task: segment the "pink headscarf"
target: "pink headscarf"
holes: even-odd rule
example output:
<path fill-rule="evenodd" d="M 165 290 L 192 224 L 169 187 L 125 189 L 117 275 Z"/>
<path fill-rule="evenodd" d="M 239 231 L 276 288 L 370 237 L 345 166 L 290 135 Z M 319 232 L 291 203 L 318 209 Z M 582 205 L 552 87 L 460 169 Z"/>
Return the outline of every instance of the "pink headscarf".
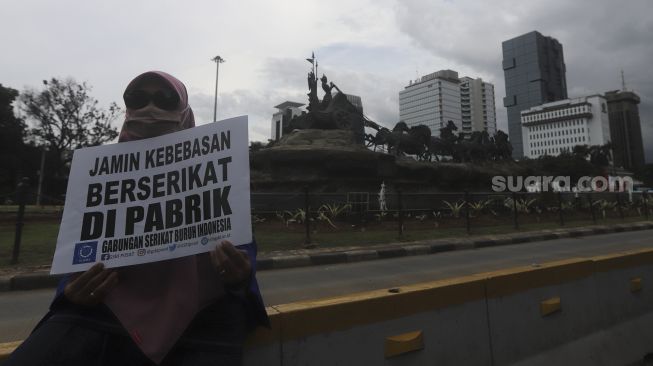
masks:
<path fill-rule="evenodd" d="M 209 255 L 205 253 L 171 260 L 126 267 L 118 269 L 119 283 L 108 295 L 105 302 L 131 336 L 134 341 L 148 358 L 159 364 L 174 345 L 198 312 L 218 298 L 224 293 L 224 288 L 215 269 L 211 263 Z M 158 71 L 150 71 L 136 77 L 126 88 L 126 92 L 136 89 L 142 82 L 151 78 L 160 78 L 179 95 L 180 103 L 175 111 L 165 111 L 155 107 L 151 104 L 138 110 L 127 109 L 125 121 L 118 142 L 143 139 L 194 127 L 194 118 L 192 110 L 188 104 L 187 92 L 183 83 L 169 74 Z"/>
<path fill-rule="evenodd" d="M 128 85 L 125 91 L 125 94 L 136 89 L 144 82 L 148 80 L 155 79 L 162 81 L 169 86 L 172 90 L 176 92 L 180 99 L 180 103 L 176 110 L 171 111 L 167 111 L 157 108 L 151 104 L 143 108 L 136 110 L 127 109 L 126 114 L 125 121 L 119 137 L 119 142 L 122 142 L 157 136 L 185 129 L 194 127 L 195 124 L 193 112 L 188 103 L 188 97 L 185 85 L 180 81 L 171 75 L 160 71 L 151 71 L 142 74 L 133 79 Z"/>

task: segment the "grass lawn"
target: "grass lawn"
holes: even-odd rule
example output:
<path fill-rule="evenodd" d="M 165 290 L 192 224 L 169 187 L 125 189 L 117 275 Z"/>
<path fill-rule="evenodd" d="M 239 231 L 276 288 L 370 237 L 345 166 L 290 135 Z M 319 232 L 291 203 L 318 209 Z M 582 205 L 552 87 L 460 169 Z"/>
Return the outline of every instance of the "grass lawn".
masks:
<path fill-rule="evenodd" d="M 22 242 L 20 248 L 19 262 L 16 266 L 10 264 L 13 248 L 15 224 L 7 222 L 0 223 L 0 269 L 7 271 L 21 267 L 29 267 L 47 265 L 51 263 L 59 227 L 59 221 L 29 221 L 24 224 Z M 397 229 L 372 228 L 365 231 L 345 230 L 330 232 L 319 232 L 311 233 L 312 242 L 317 243 L 319 248 L 323 248 L 347 246 L 359 246 L 399 242 L 405 242 L 452 237 L 466 237 L 467 233 L 464 228 L 456 227 L 448 228 L 443 227 L 426 229 L 409 229 L 405 231 L 403 236 L 399 237 Z M 260 253 L 298 249 L 302 249 L 304 244 L 304 232 L 299 224 L 290 230 L 277 226 L 256 224 L 255 233 Z M 471 235 L 482 235 L 503 234 L 515 232 L 513 226 L 509 224 L 473 228 Z M 543 223 L 523 223 L 517 232 L 522 232 L 561 228 L 558 224 L 550 222 Z M 598 224 L 614 224 L 638 221 L 643 221 L 644 217 L 632 217 L 624 220 L 616 219 L 598 220 Z M 565 228 L 592 225 L 592 220 L 566 222 Z"/>
<path fill-rule="evenodd" d="M 19 255 L 19 266 L 32 266 L 49 264 L 51 263 L 59 228 L 59 223 L 43 222 L 37 222 L 33 223 L 27 223 L 24 225 Z M 10 266 L 11 257 L 12 257 L 15 232 L 15 224 L 10 224 L 2 223 L 0 226 L 0 268 Z"/>

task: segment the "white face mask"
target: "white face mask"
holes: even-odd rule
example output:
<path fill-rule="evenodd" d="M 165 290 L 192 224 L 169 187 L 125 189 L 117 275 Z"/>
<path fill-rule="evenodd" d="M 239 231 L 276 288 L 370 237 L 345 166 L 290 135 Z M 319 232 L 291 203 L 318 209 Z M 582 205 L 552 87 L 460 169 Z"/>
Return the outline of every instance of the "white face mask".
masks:
<path fill-rule="evenodd" d="M 123 128 L 131 136 L 139 138 L 147 138 L 162 135 L 182 130 L 181 123 L 182 111 L 168 111 L 158 108 L 151 103 L 145 107 L 137 110 L 127 110 L 126 115 L 126 119 Z"/>
<path fill-rule="evenodd" d="M 126 108 L 125 119 L 120 136 L 119 141 L 126 141 L 154 137 L 179 131 L 194 126 L 194 120 L 192 108 L 188 105 L 185 86 L 175 78 L 163 72 L 148 72 L 137 76 L 128 86 L 125 92 L 141 90 L 149 94 L 150 98 L 148 104 L 141 108 L 135 109 Z M 167 110 L 157 107 L 155 102 L 151 99 L 154 94 L 161 89 L 171 90 L 176 93 L 180 100 L 175 110 Z"/>

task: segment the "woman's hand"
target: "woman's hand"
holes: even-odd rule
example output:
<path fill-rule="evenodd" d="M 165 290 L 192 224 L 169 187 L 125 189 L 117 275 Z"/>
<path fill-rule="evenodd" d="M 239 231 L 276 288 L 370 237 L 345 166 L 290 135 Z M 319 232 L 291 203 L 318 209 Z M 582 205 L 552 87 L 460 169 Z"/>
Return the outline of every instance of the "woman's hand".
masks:
<path fill-rule="evenodd" d="M 211 260 L 224 284 L 228 287 L 235 288 L 243 288 L 247 283 L 249 279 L 251 271 L 251 264 L 246 251 L 242 250 L 238 250 L 228 241 L 222 241 L 214 250 L 210 252 Z"/>
<path fill-rule="evenodd" d="M 69 301 L 75 304 L 85 306 L 93 306 L 102 302 L 109 291 L 117 285 L 118 281 L 118 276 L 116 272 L 104 268 L 103 263 L 97 263 L 89 269 L 69 282 L 64 289 L 64 294 Z"/>

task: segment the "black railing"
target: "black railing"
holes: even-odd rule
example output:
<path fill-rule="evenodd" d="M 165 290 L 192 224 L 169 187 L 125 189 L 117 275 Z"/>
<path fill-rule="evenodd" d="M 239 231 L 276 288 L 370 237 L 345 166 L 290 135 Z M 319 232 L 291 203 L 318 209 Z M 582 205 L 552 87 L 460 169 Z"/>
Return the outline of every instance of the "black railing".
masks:
<path fill-rule="evenodd" d="M 513 192 L 410 193 L 399 191 L 389 191 L 381 196 L 374 192 L 318 193 L 305 189 L 301 192 L 271 193 L 252 192 L 251 197 L 252 221 L 255 227 L 273 222 L 284 222 L 281 227 L 304 236 L 304 245 L 311 245 L 314 239 L 312 235 L 319 227 L 329 231 L 360 230 L 394 230 L 400 237 L 411 231 L 451 228 L 460 229 L 469 234 L 494 226 L 508 226 L 518 230 L 529 224 L 544 224 L 565 226 L 582 221 L 599 222 L 608 219 L 623 220 L 638 217 L 648 220 L 653 198 L 645 192 L 616 192 L 599 193 L 541 192 L 537 193 Z M 24 184 L 15 193 L 2 195 L 19 205 L 1 211 L 5 221 L 15 218 L 16 226 L 12 263 L 18 262 L 22 230 L 25 224 L 36 218 L 60 219 L 62 214 L 61 205 L 54 210 L 33 209 L 24 205 L 35 202 L 36 195 Z M 45 196 L 51 202 L 63 205 L 64 200 Z"/>
<path fill-rule="evenodd" d="M 251 193 L 252 214 L 258 219 L 283 220 L 288 225 L 303 224 L 306 228 L 306 244 L 311 242 L 309 227 L 327 219 L 331 222 L 346 222 L 353 227 L 363 230 L 395 223 L 400 237 L 408 230 L 432 229 L 438 227 L 464 228 L 467 233 L 473 233 L 475 229 L 501 225 L 511 225 L 517 230 L 528 224 L 550 224 L 565 226 L 582 221 L 597 222 L 608 219 L 625 219 L 637 217 L 648 219 L 651 207 L 650 196 L 644 192 L 608 192 L 604 193 L 540 192 L 536 193 L 518 192 L 499 193 L 493 192 L 421 193 L 407 193 L 398 191 L 384 195 L 386 210 L 381 207 L 379 194 L 367 192 L 368 202 L 353 201 L 348 193 L 313 193 L 305 190 L 302 194 L 292 193 Z M 419 224 L 432 221 L 435 225 Z"/>

